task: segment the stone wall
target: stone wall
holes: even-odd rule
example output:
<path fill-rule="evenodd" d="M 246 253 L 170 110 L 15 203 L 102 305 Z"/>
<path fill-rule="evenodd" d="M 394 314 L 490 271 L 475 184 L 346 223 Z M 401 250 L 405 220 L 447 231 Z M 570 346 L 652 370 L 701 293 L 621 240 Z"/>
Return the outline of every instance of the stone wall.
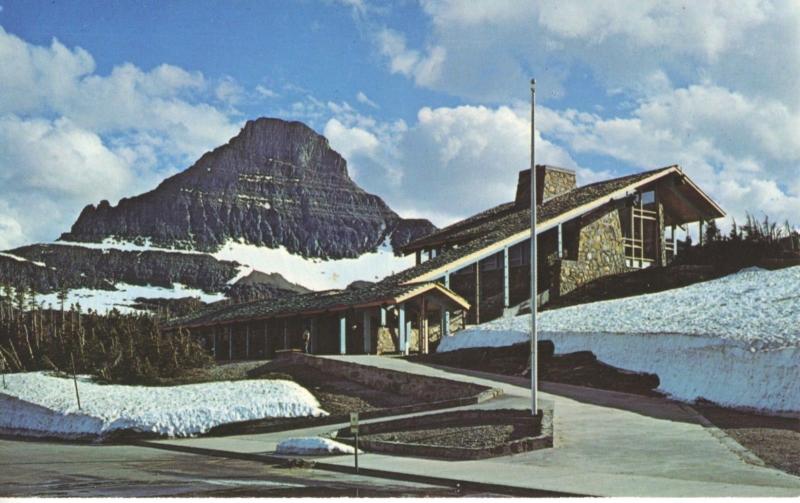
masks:
<path fill-rule="evenodd" d="M 340 377 L 383 391 L 405 396 L 411 396 L 429 402 L 471 397 L 478 401 L 488 400 L 502 394 L 501 390 L 475 384 L 440 378 L 418 375 L 335 359 L 311 356 L 298 352 L 282 352 L 279 356 L 304 365 L 316 368 L 325 373 Z"/>
<path fill-rule="evenodd" d="M 578 251 L 576 260 L 561 260 L 557 280 L 558 284 L 556 290 L 559 295 L 565 295 L 580 286 L 600 277 L 623 272 L 626 270 L 619 211 L 625 211 L 612 209 L 604 213 L 596 214 L 589 222 L 583 220 L 579 234 Z"/>
<path fill-rule="evenodd" d="M 558 167 L 542 165 L 537 165 L 537 204 L 576 188 L 576 175 L 574 171 Z M 530 207 L 530 169 L 519 172 L 517 188 L 515 200 L 516 204 L 521 207 Z"/>

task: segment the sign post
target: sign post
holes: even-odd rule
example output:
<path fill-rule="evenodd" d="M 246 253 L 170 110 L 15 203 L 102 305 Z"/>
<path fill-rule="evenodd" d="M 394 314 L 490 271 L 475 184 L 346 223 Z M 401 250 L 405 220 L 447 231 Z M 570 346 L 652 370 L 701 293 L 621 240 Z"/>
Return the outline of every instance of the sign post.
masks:
<path fill-rule="evenodd" d="M 358 443 L 359 419 L 359 412 L 350 412 L 350 433 L 354 434 L 355 444 L 354 454 L 355 458 L 355 470 L 357 474 L 359 472 L 358 457 L 358 450 L 359 452 Z"/>

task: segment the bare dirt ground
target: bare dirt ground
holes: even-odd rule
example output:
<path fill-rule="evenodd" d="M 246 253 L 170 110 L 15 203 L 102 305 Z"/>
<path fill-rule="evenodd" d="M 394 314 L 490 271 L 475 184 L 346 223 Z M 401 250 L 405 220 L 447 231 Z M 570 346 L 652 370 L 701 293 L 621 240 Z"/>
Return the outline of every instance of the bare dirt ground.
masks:
<path fill-rule="evenodd" d="M 268 375 L 287 375 L 294 381 L 306 388 L 317 398 L 323 409 L 333 415 L 344 414 L 355 411 L 362 412 L 417 403 L 416 399 L 379 390 L 336 376 L 322 372 L 317 369 L 308 366 L 275 360 L 257 369 L 256 374 L 266 373 Z"/>

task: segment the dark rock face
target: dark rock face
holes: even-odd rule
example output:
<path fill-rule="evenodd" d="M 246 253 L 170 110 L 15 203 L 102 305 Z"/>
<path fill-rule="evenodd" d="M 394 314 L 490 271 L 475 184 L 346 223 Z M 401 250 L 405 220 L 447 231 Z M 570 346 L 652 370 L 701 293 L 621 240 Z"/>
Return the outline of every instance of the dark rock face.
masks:
<path fill-rule="evenodd" d="M 179 283 L 209 292 L 221 292 L 227 287 L 227 282 L 236 276 L 239 266 L 236 262 L 220 261 L 209 255 L 152 251 L 130 251 L 93 249 L 77 246 L 36 244 L 15 249 L 8 252 L 30 262 L 21 262 L 0 255 L 0 279 L 13 286 L 28 288 L 32 286 L 38 293 L 48 293 L 64 288 L 114 289 L 114 283 L 121 282 L 138 285 L 150 285 L 171 288 L 173 283 Z M 33 264 L 40 261 L 44 266 Z"/>
<path fill-rule="evenodd" d="M 265 273 L 258 271 L 253 271 L 250 274 L 239 280 L 225 291 L 227 297 L 234 302 L 241 302 L 262 299 L 272 299 L 292 295 L 307 293 L 311 291 L 303 286 L 290 282 L 278 273 Z"/>
<path fill-rule="evenodd" d="M 61 240 L 98 242 L 110 236 L 135 242 L 148 237 L 155 246 L 214 251 L 230 239 L 273 248 L 284 246 L 291 252 L 307 257 L 336 258 L 355 257 L 373 250 L 388 238 L 395 249 L 436 229 L 428 220 L 404 220 L 390 209 L 381 198 L 359 188 L 348 176 L 345 160 L 329 146 L 327 139 L 301 123 L 262 118 L 247 123 L 240 133 L 226 144 L 204 155 L 189 169 L 164 181 L 153 191 L 121 201 L 115 208 L 106 201 L 85 207 L 70 232 L 62 235 Z"/>

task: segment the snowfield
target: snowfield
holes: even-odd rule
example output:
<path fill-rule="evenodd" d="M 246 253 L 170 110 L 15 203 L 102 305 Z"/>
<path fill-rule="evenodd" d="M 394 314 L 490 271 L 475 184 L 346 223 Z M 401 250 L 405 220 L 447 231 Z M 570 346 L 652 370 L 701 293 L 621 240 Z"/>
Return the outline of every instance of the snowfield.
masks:
<path fill-rule="evenodd" d="M 232 241 L 227 242 L 220 250 L 212 254 L 218 260 L 235 261 L 265 273 L 277 272 L 290 282 L 301 285 L 313 290 L 343 289 L 352 282 L 357 280 L 376 281 L 414 265 L 414 257 L 396 257 L 387 239 L 374 253 L 366 253 L 357 258 L 329 260 L 306 258 L 291 253 L 284 248 L 270 248 Z M 243 277 L 251 271 L 242 271 Z"/>
<path fill-rule="evenodd" d="M 297 438 L 292 438 L 281 441 L 276 448 L 276 454 L 325 455 L 354 454 L 354 447 L 343 443 L 326 438 L 320 437 L 301 437 Z M 359 453 L 364 452 L 359 449 Z"/>
<path fill-rule="evenodd" d="M 157 387 L 94 384 L 86 377 L 79 377 L 78 384 L 82 409 L 77 408 L 73 379 L 55 377 L 46 372 L 6 374 L 6 389 L 0 388 L 0 432 L 61 438 L 100 437 L 117 430 L 130 430 L 179 437 L 201 434 L 220 424 L 272 417 L 295 417 L 327 415 L 311 393 L 294 382 L 278 380 L 246 380 Z"/>
<path fill-rule="evenodd" d="M 119 282 L 113 286 L 118 290 L 107 290 L 83 288 L 68 290 L 65 305 L 67 309 L 71 306 L 79 304 L 85 313 L 89 308 L 99 312 L 106 312 L 114 308 L 123 313 L 141 312 L 134 308 L 135 300 L 140 297 L 148 299 L 161 298 L 168 298 L 175 299 L 189 297 L 195 297 L 206 303 L 215 302 L 226 298 L 223 293 L 207 293 L 200 289 L 192 288 L 175 282 L 172 288 L 134 285 Z M 56 307 L 60 306 L 60 302 L 57 298 L 58 292 L 36 296 L 37 303 L 46 307 L 50 305 Z"/>
<path fill-rule="evenodd" d="M 800 266 L 773 271 L 751 268 L 722 278 L 662 292 L 568 307 L 544 312 L 539 315 L 540 340 L 553 340 L 557 354 L 589 349 L 605 363 L 632 371 L 657 373 L 661 382 L 659 389 L 679 400 L 692 401 L 701 397 L 723 405 L 781 412 L 800 412 Z M 530 315 L 511 318 L 503 318 L 465 330 L 440 342 L 438 351 L 443 352 L 470 347 L 489 347 L 506 346 L 530 340 Z"/>

